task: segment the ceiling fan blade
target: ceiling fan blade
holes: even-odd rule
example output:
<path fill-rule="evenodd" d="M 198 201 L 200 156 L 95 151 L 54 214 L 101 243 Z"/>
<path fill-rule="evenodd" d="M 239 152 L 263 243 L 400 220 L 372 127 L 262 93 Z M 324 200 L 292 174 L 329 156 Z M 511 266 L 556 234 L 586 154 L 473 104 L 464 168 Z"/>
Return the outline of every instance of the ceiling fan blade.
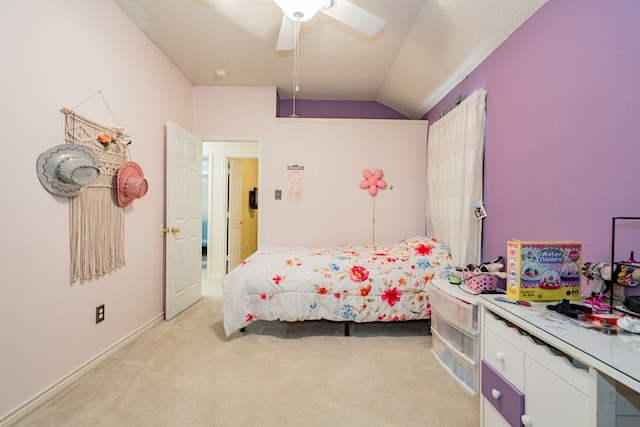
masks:
<path fill-rule="evenodd" d="M 296 23 L 290 19 L 285 15 L 283 15 L 280 31 L 276 47 L 277 51 L 283 51 L 294 50 L 298 34 L 295 33 L 299 31 L 300 25 L 296 25 Z"/>
<path fill-rule="evenodd" d="M 385 20 L 362 8 L 346 0 L 333 0 L 331 7 L 320 11 L 341 22 L 370 37 L 372 37 L 378 33 L 386 23 Z"/>

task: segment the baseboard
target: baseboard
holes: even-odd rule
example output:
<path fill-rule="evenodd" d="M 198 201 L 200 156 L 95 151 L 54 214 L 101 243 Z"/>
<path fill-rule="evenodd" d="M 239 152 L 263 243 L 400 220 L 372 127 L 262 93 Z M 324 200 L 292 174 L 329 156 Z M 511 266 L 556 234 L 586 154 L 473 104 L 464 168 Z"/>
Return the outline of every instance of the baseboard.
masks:
<path fill-rule="evenodd" d="M 139 336 L 153 327 L 164 319 L 164 313 L 161 314 L 119 341 L 65 376 L 58 381 L 42 391 L 28 401 L 0 417 L 0 427 L 8 426 L 12 423 L 17 421 L 44 404 L 93 368 L 110 357 L 119 350 Z"/>
<path fill-rule="evenodd" d="M 217 281 L 221 283 L 225 276 L 219 273 L 215 273 L 209 274 L 207 272 L 206 277 L 206 278 L 215 282 Z"/>

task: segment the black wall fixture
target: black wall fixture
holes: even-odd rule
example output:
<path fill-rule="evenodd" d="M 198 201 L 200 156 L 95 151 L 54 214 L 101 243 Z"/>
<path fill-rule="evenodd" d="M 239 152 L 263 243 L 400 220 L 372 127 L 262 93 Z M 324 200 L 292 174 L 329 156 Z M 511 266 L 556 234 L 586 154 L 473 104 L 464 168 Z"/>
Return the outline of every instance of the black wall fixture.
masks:
<path fill-rule="evenodd" d="M 258 188 L 254 187 L 253 190 L 250 190 L 249 195 L 249 205 L 250 209 L 258 209 Z"/>

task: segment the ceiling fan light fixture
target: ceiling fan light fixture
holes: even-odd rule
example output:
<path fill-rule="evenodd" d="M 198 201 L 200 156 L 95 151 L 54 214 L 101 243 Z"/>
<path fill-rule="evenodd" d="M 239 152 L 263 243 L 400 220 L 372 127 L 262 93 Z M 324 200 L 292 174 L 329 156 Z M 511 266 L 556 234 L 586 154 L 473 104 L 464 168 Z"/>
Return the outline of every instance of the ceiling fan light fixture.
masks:
<path fill-rule="evenodd" d="M 310 19 L 320 10 L 324 8 L 330 7 L 332 3 L 331 0 L 273 0 L 288 18 L 296 22 L 303 22 Z"/>

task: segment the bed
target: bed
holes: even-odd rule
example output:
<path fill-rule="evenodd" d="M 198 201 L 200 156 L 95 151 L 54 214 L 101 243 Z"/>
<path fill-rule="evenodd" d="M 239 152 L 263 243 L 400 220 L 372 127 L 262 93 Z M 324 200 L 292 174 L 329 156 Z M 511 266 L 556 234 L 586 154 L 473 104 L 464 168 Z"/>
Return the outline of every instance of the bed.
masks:
<path fill-rule="evenodd" d="M 433 238 L 425 236 L 418 236 L 394 243 L 381 245 L 332 247 L 264 247 L 256 252 L 231 271 L 223 280 L 223 316 L 225 333 L 228 337 L 258 320 L 294 322 L 308 320 L 325 320 L 345 322 L 385 322 L 430 319 L 431 315 L 428 293 L 429 283 L 433 280 L 448 278 L 452 267 L 451 257 L 447 249 Z"/>

